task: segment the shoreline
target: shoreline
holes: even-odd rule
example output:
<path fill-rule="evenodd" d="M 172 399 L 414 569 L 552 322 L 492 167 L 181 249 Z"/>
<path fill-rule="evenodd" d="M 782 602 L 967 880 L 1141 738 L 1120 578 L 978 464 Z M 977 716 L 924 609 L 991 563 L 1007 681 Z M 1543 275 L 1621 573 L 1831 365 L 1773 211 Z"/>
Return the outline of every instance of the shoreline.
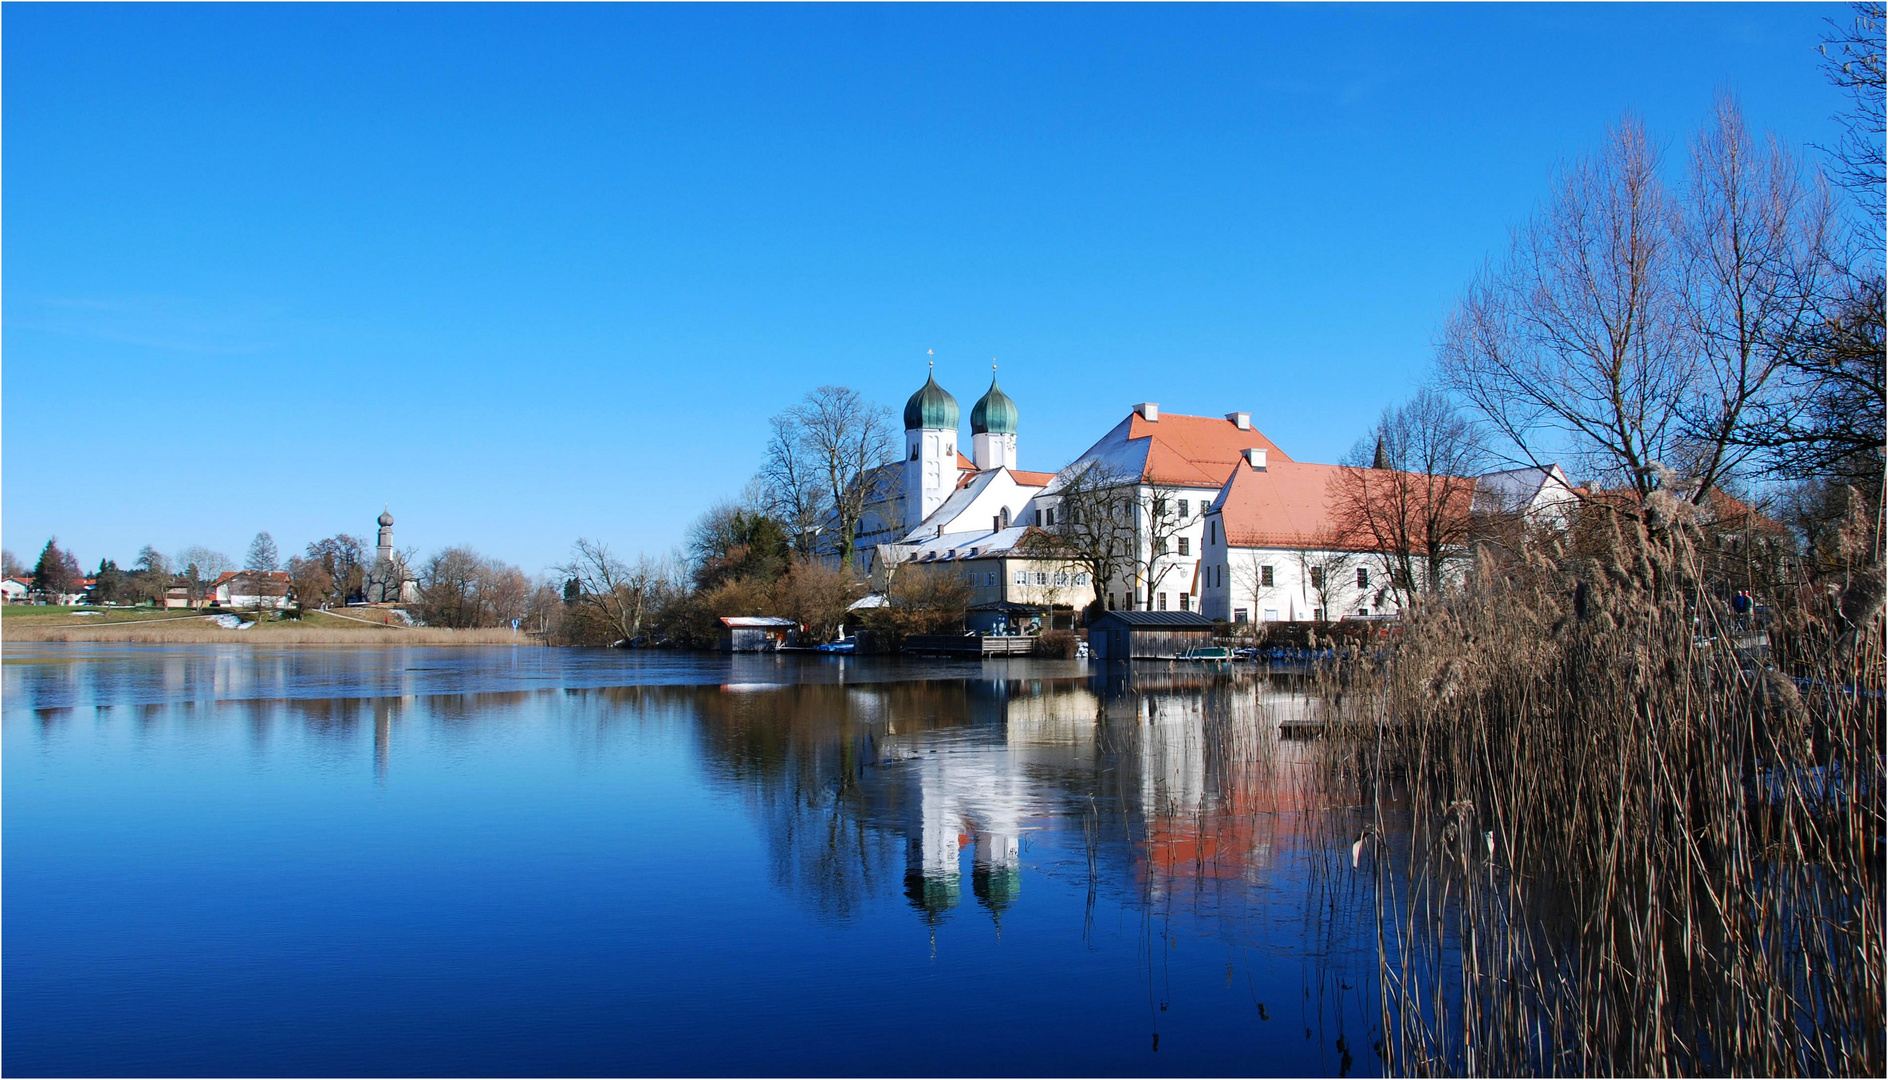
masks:
<path fill-rule="evenodd" d="M 225 629 L 209 621 L 216 616 L 202 613 L 121 618 L 102 616 L 96 621 L 78 621 L 68 612 L 49 614 L 8 613 L 0 608 L 0 644 L 50 643 L 171 644 L 225 644 L 303 646 L 344 645 L 458 646 L 512 645 L 548 648 L 540 638 L 506 628 L 479 629 L 385 626 L 363 619 L 327 612 L 307 612 L 301 619 L 259 621 L 244 629 Z"/>

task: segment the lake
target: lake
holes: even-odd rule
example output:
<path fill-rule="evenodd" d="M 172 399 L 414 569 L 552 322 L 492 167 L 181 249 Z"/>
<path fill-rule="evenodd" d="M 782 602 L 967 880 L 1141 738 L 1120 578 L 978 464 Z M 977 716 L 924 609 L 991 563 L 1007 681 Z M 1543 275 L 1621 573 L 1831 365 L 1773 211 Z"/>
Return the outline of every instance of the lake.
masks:
<path fill-rule="evenodd" d="M 1355 812 L 1320 794 L 1306 742 L 1280 738 L 1277 724 L 1303 708 L 1288 676 L 1147 667 L 1100 676 L 1078 661 L 909 662 L 807 655 L 738 656 L 536 648 L 376 649 L 9 644 L 3 665 L 4 1025 L 0 1064 L 9 1075 L 455 1074 L 1335 1075 L 1378 1072 L 1375 929 L 1340 836 Z"/>

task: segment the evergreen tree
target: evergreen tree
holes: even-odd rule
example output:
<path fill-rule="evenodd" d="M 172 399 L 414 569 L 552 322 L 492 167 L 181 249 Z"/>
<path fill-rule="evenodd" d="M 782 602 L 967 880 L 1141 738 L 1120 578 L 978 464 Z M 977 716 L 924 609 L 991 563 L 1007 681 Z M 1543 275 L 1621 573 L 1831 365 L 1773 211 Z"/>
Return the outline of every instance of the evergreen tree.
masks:
<path fill-rule="evenodd" d="M 82 573 L 74 556 L 59 547 L 55 537 L 49 539 L 34 568 L 32 585 L 33 589 L 53 597 L 74 591 L 77 583 L 82 579 Z"/>

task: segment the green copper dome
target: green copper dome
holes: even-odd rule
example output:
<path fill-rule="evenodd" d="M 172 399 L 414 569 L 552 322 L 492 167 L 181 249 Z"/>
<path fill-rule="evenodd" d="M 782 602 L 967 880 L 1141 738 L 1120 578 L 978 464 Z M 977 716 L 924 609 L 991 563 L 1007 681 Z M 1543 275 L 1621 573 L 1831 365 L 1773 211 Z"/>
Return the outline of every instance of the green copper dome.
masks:
<path fill-rule="evenodd" d="M 904 429 L 909 430 L 956 430 L 959 422 L 959 407 L 955 399 L 935 382 L 934 377 L 928 377 L 926 384 L 909 399 L 904 411 Z"/>
<path fill-rule="evenodd" d="M 974 406 L 971 416 L 972 434 L 1017 434 L 1018 412 L 1015 404 L 998 386 L 993 375 L 992 387 Z"/>

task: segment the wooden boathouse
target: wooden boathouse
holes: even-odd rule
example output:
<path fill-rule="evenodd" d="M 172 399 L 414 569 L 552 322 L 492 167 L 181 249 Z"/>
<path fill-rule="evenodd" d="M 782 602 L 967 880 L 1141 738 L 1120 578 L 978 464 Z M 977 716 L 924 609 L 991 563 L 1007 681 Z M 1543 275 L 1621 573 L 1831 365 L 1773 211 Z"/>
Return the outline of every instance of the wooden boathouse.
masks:
<path fill-rule="evenodd" d="M 1213 621 L 1196 612 L 1110 610 L 1088 623 L 1090 656 L 1096 660 L 1163 659 L 1178 658 L 1190 650 L 1212 645 Z"/>

